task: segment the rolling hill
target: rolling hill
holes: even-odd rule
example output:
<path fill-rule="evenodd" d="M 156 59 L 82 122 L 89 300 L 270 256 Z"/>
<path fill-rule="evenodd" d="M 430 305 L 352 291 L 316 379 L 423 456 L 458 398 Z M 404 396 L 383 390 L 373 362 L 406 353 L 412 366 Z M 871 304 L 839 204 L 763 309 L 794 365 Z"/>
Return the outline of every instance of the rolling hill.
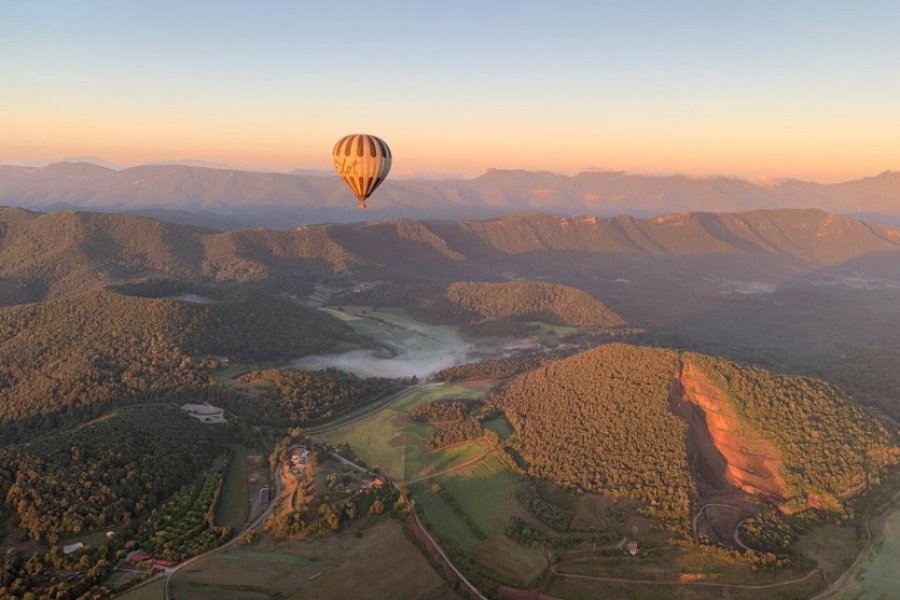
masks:
<path fill-rule="evenodd" d="M 420 286 L 389 284 L 373 289 L 340 295 L 333 300 L 334 304 L 359 304 L 401 308 L 426 321 L 473 326 L 482 326 L 503 321 L 541 321 L 547 323 L 591 328 L 598 327 L 618 327 L 626 324 L 622 318 L 595 298 L 573 287 L 540 281 L 517 281 L 497 283 L 460 281 L 441 286 Z"/>
<path fill-rule="evenodd" d="M 214 355 L 247 361 L 286 360 L 310 353 L 327 351 L 339 343 L 360 341 L 346 324 L 320 311 L 310 310 L 290 300 L 253 292 L 236 292 L 211 304 L 199 304 L 172 299 L 132 296 L 104 288 L 57 300 L 0 309 L 0 440 L 11 440 L 98 414 L 120 404 L 157 401 L 168 398 L 173 392 L 206 388 L 210 383 L 205 360 Z"/>
<path fill-rule="evenodd" d="M 512 379 L 491 401 L 515 429 L 512 444 L 531 475 L 562 485 L 642 501 L 648 514 L 685 526 L 692 509 L 709 490 L 775 502 L 789 513 L 810 507 L 839 511 L 844 500 L 877 483 L 884 468 L 899 461 L 898 447 L 884 425 L 858 408 L 845 394 L 819 380 L 774 374 L 704 355 L 614 343 L 547 364 Z"/>
<path fill-rule="evenodd" d="M 44 214 L 15 209 L 0 210 L 0 303 L 12 304 L 79 293 L 96 286 L 150 276 L 243 283 L 267 281 L 292 294 L 304 291 L 314 279 L 349 274 L 369 279 L 416 280 L 496 280 L 502 277 L 551 278 L 581 287 L 604 280 L 719 278 L 777 283 L 809 274 L 870 276 L 900 281 L 900 231 L 817 210 L 780 210 L 739 213 L 683 213 L 650 219 L 582 217 L 569 218 L 541 213 L 509 215 L 482 221 L 421 221 L 399 220 L 361 224 L 307 226 L 285 231 L 258 229 L 222 233 L 190 226 L 168 224 L 132 215 L 82 212 Z"/>
<path fill-rule="evenodd" d="M 118 283 L 162 279 L 227 290 L 238 285 L 276 294 L 308 295 L 318 283 L 336 290 L 364 289 L 372 285 L 444 287 L 454 282 L 538 280 L 571 286 L 589 294 L 631 325 L 652 332 L 653 343 L 688 348 L 782 370 L 814 374 L 856 390 L 867 404 L 877 404 L 895 416 L 900 409 L 889 382 L 898 370 L 897 324 L 900 312 L 900 230 L 816 210 L 764 210 L 735 213 L 682 213 L 647 219 L 590 216 L 568 217 L 544 213 L 512 214 L 485 220 L 417 221 L 406 219 L 367 223 L 306 226 L 284 231 L 260 229 L 220 232 L 192 226 L 168 224 L 133 215 L 83 212 L 44 214 L 15 208 L 0 209 L 0 306 L 72 297 Z"/>

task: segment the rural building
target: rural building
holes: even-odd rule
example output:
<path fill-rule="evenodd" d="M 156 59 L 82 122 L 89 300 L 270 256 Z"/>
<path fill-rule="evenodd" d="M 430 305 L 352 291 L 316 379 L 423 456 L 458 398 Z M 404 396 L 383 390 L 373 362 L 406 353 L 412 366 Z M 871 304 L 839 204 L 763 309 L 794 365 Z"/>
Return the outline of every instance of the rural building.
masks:
<path fill-rule="evenodd" d="M 270 502 L 269 493 L 269 487 L 264 487 L 259 490 L 259 501 L 260 505 L 266 505 Z"/>
<path fill-rule="evenodd" d="M 181 406 L 181 410 L 185 411 L 190 416 L 199 420 L 204 423 L 225 423 L 224 409 L 213 406 L 208 403 L 200 404 L 194 404 L 188 403 Z"/>
<path fill-rule="evenodd" d="M 84 548 L 84 544 L 81 542 L 71 544 L 63 546 L 63 551 L 65 555 L 69 555 L 80 550 Z"/>
<path fill-rule="evenodd" d="M 294 447 L 291 452 L 290 460 L 293 466 L 298 469 L 304 468 L 309 460 L 310 454 L 310 450 L 302 447 Z"/>
<path fill-rule="evenodd" d="M 160 559 L 152 559 L 151 564 L 155 567 L 163 568 L 164 569 L 171 568 L 177 565 L 177 562 L 168 560 Z"/>
<path fill-rule="evenodd" d="M 632 556 L 636 555 L 638 551 L 638 543 L 633 540 L 626 542 L 625 547 L 626 551 Z"/>
<path fill-rule="evenodd" d="M 140 550 L 136 550 L 131 552 L 126 556 L 127 560 L 133 563 L 138 563 L 153 559 L 153 557 L 149 554 Z"/>
<path fill-rule="evenodd" d="M 384 478 L 379 476 L 371 480 L 367 480 L 363 481 L 362 486 L 363 489 L 380 488 L 384 486 L 386 482 Z"/>

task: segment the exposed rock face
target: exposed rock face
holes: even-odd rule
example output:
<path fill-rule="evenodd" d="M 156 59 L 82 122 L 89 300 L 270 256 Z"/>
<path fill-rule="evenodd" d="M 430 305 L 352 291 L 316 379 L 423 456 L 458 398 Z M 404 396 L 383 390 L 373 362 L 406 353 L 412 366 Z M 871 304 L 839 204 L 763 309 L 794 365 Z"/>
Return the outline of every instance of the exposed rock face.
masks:
<path fill-rule="evenodd" d="M 715 485 L 727 485 L 751 495 L 781 502 L 789 495 L 783 473 L 784 467 L 783 461 L 775 445 L 750 428 L 746 422 L 742 422 L 722 390 L 718 389 L 699 368 L 686 361 L 673 385 L 673 409 L 687 421 L 690 427 L 689 434 L 698 452 L 705 476 Z"/>

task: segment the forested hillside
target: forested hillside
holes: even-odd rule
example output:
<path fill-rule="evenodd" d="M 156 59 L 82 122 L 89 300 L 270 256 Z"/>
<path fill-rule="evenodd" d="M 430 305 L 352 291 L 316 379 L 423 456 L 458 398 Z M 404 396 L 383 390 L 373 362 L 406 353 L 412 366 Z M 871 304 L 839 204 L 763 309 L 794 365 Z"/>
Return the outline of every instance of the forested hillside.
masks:
<path fill-rule="evenodd" d="M 289 300 L 253 293 L 242 294 L 216 304 L 201 305 L 173 300 L 133 297 L 104 289 L 56 301 L 0 309 L 0 432 L 4 438 L 61 425 L 122 403 L 139 402 L 162 398 L 179 389 L 209 385 L 203 359 L 212 355 L 248 360 L 283 360 L 329 349 L 339 342 L 359 340 L 349 327 L 324 313 L 305 308 Z"/>
<path fill-rule="evenodd" d="M 824 268 L 900 278 L 900 239 L 896 231 L 816 210 L 777 210 L 727 214 L 685 213 L 651 219 L 582 217 L 568 218 L 550 214 L 515 214 L 483 221 L 420 222 L 403 219 L 362 224 L 306 226 L 287 231 L 260 229 L 222 233 L 123 214 L 72 212 L 45 215 L 12 209 L 0 212 L 0 304 L 15 304 L 76 294 L 104 285 L 153 276 L 221 282 L 266 284 L 294 293 L 309 291 L 312 280 L 347 274 L 372 279 L 437 282 L 494 279 L 506 271 L 534 278 L 565 280 L 601 275 L 606 281 L 630 280 L 635 273 L 657 277 L 656 269 L 641 268 L 663 261 L 677 266 L 680 273 L 700 277 L 713 273 L 733 278 L 763 277 L 767 280 L 782 280 Z"/>
<path fill-rule="evenodd" d="M 776 446 L 786 466 L 785 475 L 796 507 L 811 506 L 830 507 L 880 481 L 880 472 L 884 466 L 896 461 L 898 449 L 893 446 L 890 434 L 882 423 L 868 415 L 844 392 L 820 380 L 810 378 L 777 374 L 710 356 L 688 353 L 684 355 L 684 363 L 702 371 L 734 407 L 745 428 L 760 432 Z"/>
<path fill-rule="evenodd" d="M 503 412 L 515 431 L 514 443 L 533 476 L 549 479 L 564 486 L 602 492 L 643 501 L 653 515 L 677 521 L 682 528 L 686 526 L 696 491 L 687 460 L 686 424 L 668 409 L 669 386 L 673 373 L 678 372 L 678 352 L 621 345 L 610 345 L 558 361 L 554 361 L 513 379 L 492 400 Z"/>
<path fill-rule="evenodd" d="M 473 326 L 506 321 L 540 321 L 553 324 L 587 327 L 617 327 L 625 324 L 623 319 L 597 299 L 574 287 L 539 281 L 519 281 L 499 283 L 462 281 L 440 286 L 414 286 L 386 285 L 370 290 L 341 295 L 334 300 L 334 304 L 353 303 L 368 305 L 401 307 L 417 317 L 433 322 L 448 323 Z"/>
<path fill-rule="evenodd" d="M 846 396 L 826 384 L 804 378 L 774 375 L 714 358 L 661 349 L 612 344 L 544 365 L 513 379 L 492 398 L 492 403 L 502 411 L 516 432 L 511 443 L 525 461 L 530 474 L 567 486 L 641 500 L 650 514 L 676 522 L 684 532 L 698 490 L 688 458 L 689 444 L 705 452 L 737 461 L 727 443 L 752 446 L 760 441 L 777 446 L 777 463 L 782 464 L 791 485 L 784 500 L 787 506 L 836 508 L 831 499 L 845 497 L 878 482 L 878 473 L 898 459 L 894 441 L 881 423 L 852 405 Z M 676 392 L 683 362 L 689 362 L 721 386 L 736 409 L 735 421 L 723 423 L 724 407 L 702 403 L 707 417 L 697 421 L 709 430 L 698 431 L 675 406 L 680 401 Z M 763 437 L 750 441 L 750 430 Z M 731 485 L 727 479 L 712 484 Z M 704 449 L 702 438 L 712 441 Z"/>
<path fill-rule="evenodd" d="M 244 374 L 237 379 L 238 388 L 247 392 L 239 395 L 230 395 L 219 400 L 229 410 L 250 422 L 279 426 L 305 425 L 328 420 L 380 399 L 401 389 L 408 384 L 407 380 L 371 377 L 362 378 L 350 373 L 335 371 L 308 372 L 289 369 L 267 369 Z"/>
<path fill-rule="evenodd" d="M 213 458 L 223 450 L 222 428 L 204 425 L 182 413 L 177 407 L 165 405 L 127 407 L 73 429 L 39 438 L 29 443 L 0 451 L 0 480 L 7 506 L 18 521 L 19 527 L 33 537 L 55 542 L 61 533 L 89 531 L 122 524 L 146 515 L 178 489 L 208 467 Z"/>
<path fill-rule="evenodd" d="M 567 286 L 543 282 L 519 281 L 503 283 L 454 282 L 448 285 L 443 294 L 443 306 L 438 305 L 431 308 L 462 320 L 480 322 L 506 319 L 535 320 L 558 324 L 589 327 L 607 327 L 624 325 L 623 319 L 596 299 L 580 290 Z"/>

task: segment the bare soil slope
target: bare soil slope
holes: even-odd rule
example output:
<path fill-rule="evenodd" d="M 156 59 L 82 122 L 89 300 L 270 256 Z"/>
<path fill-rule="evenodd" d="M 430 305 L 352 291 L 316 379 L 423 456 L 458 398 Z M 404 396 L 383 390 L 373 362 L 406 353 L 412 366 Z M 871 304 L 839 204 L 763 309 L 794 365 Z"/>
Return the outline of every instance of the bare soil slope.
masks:
<path fill-rule="evenodd" d="M 779 501 L 787 497 L 788 487 L 783 476 L 784 462 L 778 450 L 773 443 L 740 419 L 732 403 L 725 397 L 725 393 L 710 382 L 705 373 L 687 360 L 683 365 L 678 378 L 673 387 L 673 409 L 688 422 L 690 437 L 698 452 L 705 476 L 713 483 L 733 487 L 753 496 Z"/>

